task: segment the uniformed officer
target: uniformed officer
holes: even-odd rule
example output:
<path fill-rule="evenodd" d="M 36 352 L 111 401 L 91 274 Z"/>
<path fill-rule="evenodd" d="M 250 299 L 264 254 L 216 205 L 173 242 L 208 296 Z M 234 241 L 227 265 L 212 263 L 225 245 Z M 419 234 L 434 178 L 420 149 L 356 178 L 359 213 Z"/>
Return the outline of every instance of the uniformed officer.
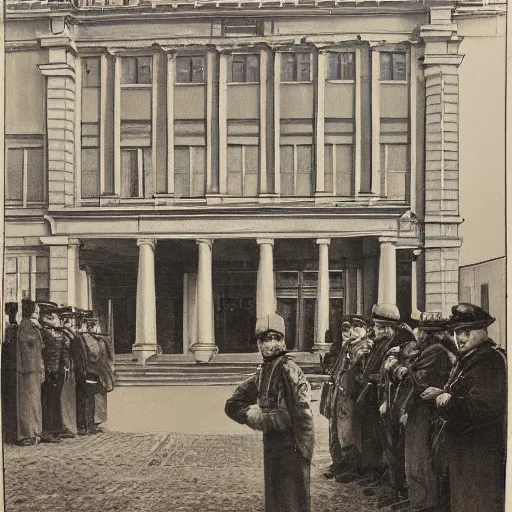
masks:
<path fill-rule="evenodd" d="M 2 424 L 5 441 L 14 441 L 17 436 L 16 404 L 17 362 L 17 332 L 19 327 L 16 317 L 18 310 L 18 303 L 14 302 L 7 302 L 5 305 L 5 321 L 4 330 L 5 336 L 2 344 L 1 363 L 1 371 L 2 419 Z"/>
<path fill-rule="evenodd" d="M 286 353 L 284 333 L 284 319 L 276 314 L 257 320 L 256 335 L 259 349 L 263 359 L 263 363 L 256 373 L 240 385 L 226 404 L 225 411 L 230 418 L 253 429 L 263 431 L 265 490 L 265 512 L 310 512 L 310 468 L 314 445 L 314 431 L 313 416 L 310 407 L 310 386 L 301 370 Z"/>

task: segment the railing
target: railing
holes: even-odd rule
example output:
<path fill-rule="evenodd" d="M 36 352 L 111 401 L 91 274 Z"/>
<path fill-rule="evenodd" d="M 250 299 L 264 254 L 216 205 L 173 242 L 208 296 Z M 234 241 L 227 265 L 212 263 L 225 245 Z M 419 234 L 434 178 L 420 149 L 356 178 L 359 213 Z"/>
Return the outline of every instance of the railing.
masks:
<path fill-rule="evenodd" d="M 236 7 L 241 8 L 245 7 L 270 8 L 294 7 L 337 6 L 349 5 L 353 6 L 402 4 L 407 3 L 424 3 L 424 0 L 6 0 L 6 8 L 8 12 L 24 10 L 50 10 L 99 8 L 104 9 L 116 9 L 120 7 L 146 7 L 154 8 L 166 6 L 174 8 L 185 7 L 197 9 L 206 8 Z M 471 6 L 506 5 L 506 0 L 463 0 L 457 5 Z"/>

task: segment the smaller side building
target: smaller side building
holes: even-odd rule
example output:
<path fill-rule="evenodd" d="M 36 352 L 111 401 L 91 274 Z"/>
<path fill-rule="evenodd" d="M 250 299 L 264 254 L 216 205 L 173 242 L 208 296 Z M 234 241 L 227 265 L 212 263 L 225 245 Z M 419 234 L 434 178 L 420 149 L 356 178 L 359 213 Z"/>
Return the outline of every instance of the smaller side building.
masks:
<path fill-rule="evenodd" d="M 469 302 L 478 305 L 490 313 L 496 320 L 489 328 L 490 337 L 503 348 L 506 348 L 506 257 L 502 257 L 469 265 L 459 267 L 459 298 L 461 302 Z"/>

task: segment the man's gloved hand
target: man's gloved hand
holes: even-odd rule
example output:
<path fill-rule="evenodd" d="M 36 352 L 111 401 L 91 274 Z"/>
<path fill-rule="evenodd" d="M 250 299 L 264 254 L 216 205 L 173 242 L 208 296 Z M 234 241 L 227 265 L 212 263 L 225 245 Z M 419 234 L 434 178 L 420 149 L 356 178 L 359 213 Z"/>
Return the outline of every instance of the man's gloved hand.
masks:
<path fill-rule="evenodd" d="M 387 403 L 385 402 L 383 403 L 382 403 L 379 409 L 381 416 L 385 415 L 387 412 Z"/>
<path fill-rule="evenodd" d="M 247 423 L 249 427 L 255 430 L 263 430 L 263 414 L 261 408 L 256 404 L 249 406 L 246 413 Z"/>
<path fill-rule="evenodd" d="M 441 393 L 436 399 L 436 405 L 439 407 L 443 407 L 447 405 L 451 398 L 451 395 L 448 393 Z"/>

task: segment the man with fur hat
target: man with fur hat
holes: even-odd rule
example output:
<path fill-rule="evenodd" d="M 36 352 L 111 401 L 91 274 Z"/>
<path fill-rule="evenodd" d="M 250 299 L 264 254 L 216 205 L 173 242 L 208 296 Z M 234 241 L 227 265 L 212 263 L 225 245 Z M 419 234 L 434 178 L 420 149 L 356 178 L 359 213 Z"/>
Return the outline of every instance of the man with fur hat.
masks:
<path fill-rule="evenodd" d="M 391 383 L 384 368 L 384 363 L 391 349 L 413 341 L 414 337 L 410 328 L 401 322 L 398 308 L 392 304 L 375 304 L 372 310 L 372 319 L 374 323 L 374 347 L 368 358 L 363 374 L 364 387 L 358 399 L 362 409 L 360 414 L 365 418 L 362 435 L 363 459 L 368 469 L 374 478 L 378 476 L 382 468 L 382 460 L 388 468 L 389 477 L 393 492 L 388 504 L 404 500 L 405 474 L 402 453 L 399 436 L 399 427 L 394 420 L 392 413 L 392 402 Z M 382 404 L 386 404 L 386 410 L 383 410 Z"/>
<path fill-rule="evenodd" d="M 416 331 L 416 342 L 406 345 L 399 355 L 390 357 L 387 362 L 387 369 L 391 379 L 398 387 L 397 412 L 404 429 L 405 469 L 409 501 L 416 510 L 435 510 L 439 504 L 438 477 L 434 474 L 431 462 L 431 438 L 432 428 L 437 416 L 436 408 L 421 399 L 421 394 L 430 386 L 442 387 L 446 384 L 452 367 L 456 360 L 455 349 L 445 332 L 448 323 L 441 314 L 429 313 L 421 313 Z M 408 347 L 413 349 L 407 353 Z"/>
<path fill-rule="evenodd" d="M 42 419 L 41 388 L 44 377 L 44 369 L 42 357 L 42 337 L 37 319 L 38 313 L 35 303 L 29 299 L 22 299 L 22 320 L 19 326 L 17 334 L 17 404 L 18 422 L 17 443 L 22 446 L 27 446 L 35 444 L 39 441 L 42 434 Z"/>
<path fill-rule="evenodd" d="M 426 400 L 434 400 L 444 424 L 444 442 L 449 468 L 451 512 L 502 512 L 504 508 L 507 386 L 507 368 L 505 355 L 488 336 L 487 328 L 496 320 L 477 305 L 462 303 L 452 308 L 451 325 L 458 345 L 459 361 L 452 371 L 444 390 L 436 387 L 428 387 L 422 397 Z"/>
<path fill-rule="evenodd" d="M 231 398 L 226 402 L 225 411 L 230 418 L 255 430 L 263 430 L 265 491 L 265 512 L 310 512 L 310 468 L 314 445 L 314 431 L 313 416 L 310 407 L 310 386 L 301 370 L 286 353 L 284 337 L 284 319 L 276 314 L 257 320 L 256 331 L 257 342 L 263 361 L 257 372 L 238 387 Z"/>

